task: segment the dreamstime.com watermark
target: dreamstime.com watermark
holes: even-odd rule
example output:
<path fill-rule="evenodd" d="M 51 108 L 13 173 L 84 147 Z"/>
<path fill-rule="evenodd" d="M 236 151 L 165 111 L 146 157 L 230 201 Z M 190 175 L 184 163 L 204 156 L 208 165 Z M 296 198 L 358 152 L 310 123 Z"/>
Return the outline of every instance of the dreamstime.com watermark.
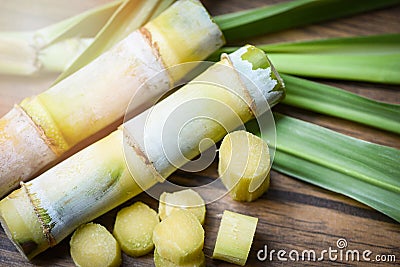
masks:
<path fill-rule="evenodd" d="M 366 250 L 348 249 L 347 239 L 341 238 L 336 241 L 336 247 L 328 247 L 328 249 L 318 250 L 309 249 L 300 251 L 298 250 L 282 250 L 284 249 L 276 250 L 268 250 L 267 244 L 257 252 L 257 259 L 260 261 L 321 261 L 344 262 L 387 262 L 396 263 L 396 255 L 392 254 L 376 254 L 370 250 Z"/>

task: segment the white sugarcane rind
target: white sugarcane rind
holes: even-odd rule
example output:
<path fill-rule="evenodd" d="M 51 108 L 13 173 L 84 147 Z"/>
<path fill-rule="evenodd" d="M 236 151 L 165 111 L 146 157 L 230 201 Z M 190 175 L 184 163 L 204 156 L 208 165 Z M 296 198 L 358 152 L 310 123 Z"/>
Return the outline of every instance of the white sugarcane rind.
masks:
<path fill-rule="evenodd" d="M 56 159 L 57 155 L 50 149 L 49 145 L 44 139 L 40 128 L 35 125 L 27 114 L 17 105 L 0 120 L 0 152 L 0 196 L 3 196 L 18 185 L 20 181 L 24 181 L 29 178 L 32 174 L 37 172 L 46 165 Z"/>
<path fill-rule="evenodd" d="M 139 108 L 169 89 L 170 80 L 158 55 L 145 36 L 139 31 L 135 31 L 111 49 L 86 66 L 38 96 L 42 104 L 55 122 L 59 122 L 58 127 L 69 146 L 73 146 L 78 142 L 102 129 L 123 116 L 128 106 L 130 99 L 135 95 L 135 107 L 131 106 L 131 109 Z M 142 86 L 145 80 L 149 81 Z M 140 92 L 136 94 L 140 87 Z"/>
<path fill-rule="evenodd" d="M 191 62 L 206 58 L 217 49 L 222 46 L 225 42 L 224 36 L 216 23 L 212 19 L 200 1 L 196 0 L 183 0 L 175 2 L 168 10 L 143 27 L 151 33 L 151 39 L 153 43 L 159 50 L 165 65 L 169 67 L 185 62 Z M 180 79 L 191 70 L 183 67 L 184 68 L 176 68 L 168 69 L 171 73 L 173 80 L 176 81 Z M 163 26 L 168 25 L 168 27 Z"/>
<path fill-rule="evenodd" d="M 154 103 L 158 97 L 170 88 L 170 83 L 174 81 L 166 69 L 167 65 L 163 58 L 171 57 L 170 51 L 163 46 L 173 47 L 173 44 L 160 44 L 152 35 L 152 30 L 156 31 L 155 35 L 159 34 L 158 26 L 163 27 L 163 34 L 169 35 L 169 31 L 190 43 L 190 49 L 180 54 L 179 63 L 195 60 L 202 60 L 223 44 L 222 34 L 200 3 L 193 0 L 185 0 L 178 3 L 165 15 L 158 18 L 156 23 L 149 22 L 146 27 L 131 34 L 110 50 L 73 75 L 56 84 L 52 88 L 36 97 L 29 98 L 22 102 L 21 106 L 34 123 L 34 128 L 38 129 L 49 148 L 32 146 L 31 141 L 23 142 L 25 136 L 20 137 L 20 147 L 32 148 L 30 152 L 24 152 L 19 155 L 23 160 L 16 162 L 1 161 L 5 169 L 4 175 L 0 172 L 0 180 L 8 184 L 5 188 L 9 190 L 15 187 L 19 181 L 30 178 L 43 167 L 53 161 L 55 157 L 42 156 L 37 154 L 47 149 L 51 149 L 59 156 L 80 142 L 123 117 L 131 97 L 134 96 L 134 100 L 130 106 L 130 111 L 136 114 Z M 190 14 L 179 13 L 183 16 L 173 21 L 168 25 L 162 21 L 171 19 L 176 12 L 180 12 L 181 8 Z M 183 42 L 171 39 L 177 46 L 181 46 Z M 26 46 L 22 53 L 28 48 L 30 54 L 37 53 Z M 14 173 L 18 175 L 11 179 L 8 173 Z M 1 156 L 14 153 L 10 149 Z M 35 136 L 35 129 L 28 134 Z M 204 35 L 199 29 L 209 32 Z M 40 55 L 45 57 L 50 55 L 45 53 Z M 186 24 L 187 20 L 191 22 L 191 26 Z M 196 13 L 199 17 L 190 17 Z M 187 73 L 191 68 L 184 68 Z M 149 81 L 142 86 L 145 79 Z M 178 35 L 184 31 L 185 35 Z"/>
<path fill-rule="evenodd" d="M 217 143 L 227 132 L 232 131 L 254 117 L 269 109 L 268 101 L 272 105 L 284 95 L 283 84 L 278 78 L 274 79 L 272 75 L 271 67 L 253 69 L 252 63 L 242 57 L 253 46 L 246 46 L 230 55 L 223 54 L 220 62 L 210 67 L 203 73 L 169 97 L 165 99 L 149 110 L 139 115 L 133 119 L 125 123 L 126 132 L 145 156 L 147 162 L 153 165 L 157 173 L 162 177 L 166 178 L 173 172 L 199 154 L 199 143 L 207 137 Z M 255 78 L 255 83 L 250 82 L 247 77 Z M 263 60 L 267 60 L 264 54 L 262 54 Z M 196 118 L 190 118 L 192 113 Z M 216 118 L 211 120 L 206 118 Z"/>

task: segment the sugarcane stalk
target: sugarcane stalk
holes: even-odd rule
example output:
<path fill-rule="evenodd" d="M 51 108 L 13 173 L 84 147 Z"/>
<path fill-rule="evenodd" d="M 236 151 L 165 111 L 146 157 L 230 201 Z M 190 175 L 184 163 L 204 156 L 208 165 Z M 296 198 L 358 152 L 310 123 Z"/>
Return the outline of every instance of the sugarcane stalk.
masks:
<path fill-rule="evenodd" d="M 122 135 L 121 131 L 117 131 L 76 154 L 32 181 L 27 183 L 21 183 L 21 188 L 11 194 L 1 202 L 2 223 L 6 232 L 22 254 L 30 259 L 48 247 L 53 246 L 64 238 L 87 219 L 91 220 L 99 216 L 105 211 L 117 206 L 142 191 L 132 178 L 124 163 L 123 149 L 115 149 L 117 145 L 121 147 Z"/>
<path fill-rule="evenodd" d="M 96 218 L 167 177 L 186 162 L 178 157 L 182 154 L 189 160 L 199 154 L 199 145 L 205 137 L 216 141 L 220 140 L 226 132 L 232 131 L 261 112 L 266 111 L 262 107 L 266 102 L 274 106 L 284 95 L 283 83 L 263 52 L 251 46 L 246 46 L 229 55 L 224 54 L 219 63 L 212 66 L 194 80 L 147 111 L 132 119 L 110 135 L 86 148 L 29 182 L 21 183 L 21 187 L 0 202 L 1 223 L 7 234 L 22 254 L 29 259 L 50 247 L 58 243 L 80 225 Z M 183 127 L 180 136 L 170 136 L 181 122 L 176 119 L 166 130 L 167 140 L 162 139 L 164 130 L 159 125 L 173 115 L 177 106 L 192 102 L 192 108 L 198 99 L 206 99 L 210 104 L 196 106 L 190 116 L 193 120 Z M 174 138 L 180 139 L 178 146 L 170 148 L 168 155 L 163 152 L 163 146 Z M 221 105 L 225 105 L 231 109 L 231 113 L 221 114 Z M 244 77 L 253 77 L 254 84 L 249 83 Z M 148 140 L 152 142 L 146 150 L 145 145 Z M 259 88 L 260 95 L 256 93 L 255 85 Z M 203 117 L 204 113 L 208 114 L 208 119 Z M 215 123 L 216 119 L 221 125 Z M 219 105 L 213 105 L 216 101 Z"/>
<path fill-rule="evenodd" d="M 173 75 L 166 70 L 174 64 L 203 59 L 223 45 L 224 40 L 221 32 L 202 5 L 196 0 L 182 0 L 173 5 L 158 17 L 124 39 L 107 52 L 83 68 L 39 95 L 25 99 L 0 121 L 0 151 L 2 151 L 0 166 L 0 197 L 8 192 L 20 181 L 25 181 L 46 165 L 55 160 L 75 145 L 116 121 L 123 116 L 131 98 L 145 81 L 159 73 L 158 78 L 146 83 L 145 93 L 135 100 L 135 106 L 130 106 L 131 110 L 138 113 L 146 107 L 152 104 L 153 100 L 168 90 L 173 82 L 191 69 L 187 67 L 179 73 Z M 14 123 L 13 114 L 18 114 L 19 121 Z M 19 128 L 13 127 L 18 122 Z"/>

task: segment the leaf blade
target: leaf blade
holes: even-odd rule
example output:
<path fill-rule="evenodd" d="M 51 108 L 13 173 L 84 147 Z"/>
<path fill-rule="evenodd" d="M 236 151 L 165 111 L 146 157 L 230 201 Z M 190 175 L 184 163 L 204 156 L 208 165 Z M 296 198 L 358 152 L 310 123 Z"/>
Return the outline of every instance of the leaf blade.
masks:
<path fill-rule="evenodd" d="M 383 1 L 367 0 L 355 0 L 351 1 L 343 0 L 325 1 L 303 0 L 296 0 L 270 6 L 217 16 L 215 18 L 216 23 L 220 26 L 224 33 L 227 42 L 238 40 L 258 35 L 275 32 L 286 29 L 303 26 L 314 23 L 342 17 L 389 6 L 399 4 L 400 0 L 387 0 Z"/>
<path fill-rule="evenodd" d="M 288 42 L 262 45 L 257 46 L 268 53 L 295 53 L 326 54 L 386 54 L 400 51 L 400 34 L 379 34 L 377 35 L 360 36 L 350 37 L 345 37 L 321 39 L 317 40 L 303 41 Z"/>
<path fill-rule="evenodd" d="M 341 134 L 313 124 L 279 114 L 275 114 L 277 135 L 278 136 L 273 169 L 296 178 L 344 195 L 348 196 L 377 210 L 400 222 L 400 207 L 395 204 L 400 203 L 400 167 L 398 163 L 400 159 L 400 150 L 367 142 Z M 248 129 L 259 135 L 252 125 Z"/>
<path fill-rule="evenodd" d="M 280 74 L 285 83 L 286 91 L 286 97 L 282 103 L 301 108 L 315 112 L 349 120 L 380 129 L 400 134 L 400 105 L 384 103 L 363 97 L 338 88 L 284 74 Z"/>
<path fill-rule="evenodd" d="M 400 50 L 398 53 L 388 54 L 336 54 L 297 54 L 269 53 L 270 60 L 272 61 L 278 71 L 289 74 L 309 77 L 348 80 L 392 84 L 400 84 L 400 76 L 398 72 L 400 68 Z"/>

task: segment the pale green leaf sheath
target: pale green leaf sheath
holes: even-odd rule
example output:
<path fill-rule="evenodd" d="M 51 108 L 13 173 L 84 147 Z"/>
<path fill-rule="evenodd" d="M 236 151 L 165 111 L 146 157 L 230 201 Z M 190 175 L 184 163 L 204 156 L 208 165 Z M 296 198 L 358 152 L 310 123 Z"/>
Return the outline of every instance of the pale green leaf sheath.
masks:
<path fill-rule="evenodd" d="M 208 105 L 198 106 L 191 116 L 196 117 L 206 111 L 211 117 L 223 123 L 226 129 L 212 120 L 201 118 L 195 120 L 184 128 L 178 146 L 173 148 L 170 155 L 173 159 L 182 153 L 190 160 L 199 154 L 198 146 L 205 137 L 217 141 L 221 140 L 226 132 L 235 130 L 240 124 L 254 118 L 253 108 L 257 109 L 257 104 L 262 104 L 253 89 L 248 88 L 249 84 L 244 81 L 244 77 L 258 75 L 256 81 L 263 99 L 274 105 L 284 96 L 283 85 L 277 73 L 273 74 L 267 58 L 263 52 L 251 46 L 246 46 L 230 55 L 224 55 L 219 63 L 212 66 L 195 79 L 154 106 L 153 111 L 147 122 L 142 117 L 148 115 L 147 111 L 130 120 L 120 129 L 103 139 L 86 148 L 29 182 L 22 184 L 22 188 L 15 191 L 0 202 L 0 212 L 2 224 L 8 236 L 14 243 L 22 254 L 29 259 L 61 241 L 80 225 L 92 220 L 131 198 L 169 175 L 186 162 L 181 162 L 177 165 L 172 165 L 163 150 L 160 124 L 173 113 L 176 107 L 199 98 L 205 98 L 212 102 L 219 102 L 231 108 L 235 112 L 221 115 L 220 106 Z M 151 146 L 148 151 L 141 145 L 150 140 Z M 146 124 L 148 129 L 144 135 L 139 134 Z M 170 125 L 167 130 L 172 132 L 178 125 Z M 167 131 L 167 137 L 176 138 L 171 133 Z M 241 120 L 234 120 L 238 116 Z"/>
<path fill-rule="evenodd" d="M 111 15 L 116 11 L 123 1 L 117 0 L 102 6 L 87 11 L 44 28 L 31 32 L 0 32 L 0 73 L 4 74 L 23 75 L 31 75 L 36 74 L 42 71 L 60 71 L 67 67 L 92 41 L 92 39 L 106 22 Z"/>

